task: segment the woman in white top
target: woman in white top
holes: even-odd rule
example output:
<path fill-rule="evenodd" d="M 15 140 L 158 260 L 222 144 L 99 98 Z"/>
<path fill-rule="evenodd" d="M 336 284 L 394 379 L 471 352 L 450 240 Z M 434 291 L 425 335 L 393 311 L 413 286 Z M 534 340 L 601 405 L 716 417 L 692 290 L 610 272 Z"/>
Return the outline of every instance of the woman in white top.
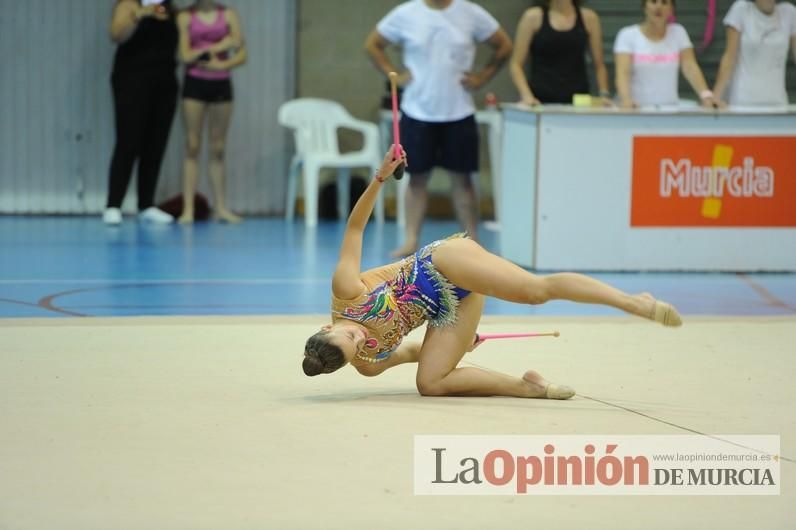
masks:
<path fill-rule="evenodd" d="M 673 12 L 675 0 L 642 0 L 645 18 L 641 24 L 625 27 L 618 33 L 614 47 L 617 91 L 622 108 L 633 108 L 641 106 L 673 106 L 678 104 L 678 74 L 680 70 L 698 95 L 703 106 L 714 107 L 716 103 L 696 60 L 692 44 L 685 29 L 681 25 L 668 22 Z"/>
<path fill-rule="evenodd" d="M 789 45 L 796 63 L 796 6 L 786 2 L 778 3 L 774 0 L 735 1 L 724 20 L 726 31 L 726 48 L 722 58 L 714 90 L 717 98 L 732 105 L 747 106 L 783 106 L 789 104 L 785 83 L 785 73 Z"/>

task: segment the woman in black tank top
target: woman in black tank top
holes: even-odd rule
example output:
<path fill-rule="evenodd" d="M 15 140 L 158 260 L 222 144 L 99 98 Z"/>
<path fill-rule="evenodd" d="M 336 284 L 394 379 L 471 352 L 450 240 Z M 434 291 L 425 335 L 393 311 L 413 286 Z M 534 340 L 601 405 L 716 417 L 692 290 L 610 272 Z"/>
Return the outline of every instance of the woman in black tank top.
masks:
<path fill-rule="evenodd" d="M 600 93 L 606 104 L 610 104 L 607 71 L 603 62 L 601 29 L 599 18 L 593 10 L 581 8 L 579 0 L 548 0 L 538 7 L 527 9 L 518 26 L 510 69 L 513 81 L 520 94 L 522 102 L 529 104 L 548 103 L 559 103 L 572 104 L 573 94 L 586 94 L 590 93 L 585 56 L 587 50 L 591 53 Z M 531 57 L 530 66 L 530 86 L 523 70 L 529 52 Z"/>

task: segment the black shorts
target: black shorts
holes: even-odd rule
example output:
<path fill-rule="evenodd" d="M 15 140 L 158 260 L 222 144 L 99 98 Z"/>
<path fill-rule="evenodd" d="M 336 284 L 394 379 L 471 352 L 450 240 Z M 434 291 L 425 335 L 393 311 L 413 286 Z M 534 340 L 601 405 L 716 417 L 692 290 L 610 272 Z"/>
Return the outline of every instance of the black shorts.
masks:
<path fill-rule="evenodd" d="M 233 99 L 233 93 L 232 84 L 230 79 L 218 80 L 208 80 L 186 75 L 183 82 L 182 95 L 182 99 L 192 99 L 208 103 L 220 103 L 231 102 Z"/>
<path fill-rule="evenodd" d="M 449 122 L 427 122 L 414 119 L 403 113 L 400 122 L 400 139 L 408 158 L 408 173 L 426 173 L 434 167 L 439 167 L 459 173 L 471 173 L 479 170 L 479 139 L 477 124 L 473 115 L 457 121 Z"/>

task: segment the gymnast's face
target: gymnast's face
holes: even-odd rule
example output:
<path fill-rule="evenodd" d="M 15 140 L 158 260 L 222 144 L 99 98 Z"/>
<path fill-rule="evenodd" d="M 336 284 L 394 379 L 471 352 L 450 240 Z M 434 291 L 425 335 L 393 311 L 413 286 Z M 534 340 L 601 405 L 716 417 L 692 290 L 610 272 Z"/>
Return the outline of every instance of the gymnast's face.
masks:
<path fill-rule="evenodd" d="M 351 362 L 357 353 L 363 350 L 367 339 L 367 334 L 364 328 L 358 324 L 345 322 L 338 322 L 334 324 L 325 326 L 321 329 L 327 332 L 327 337 L 330 342 L 341 349 L 347 362 Z"/>
<path fill-rule="evenodd" d="M 645 16 L 648 21 L 655 22 L 662 22 L 664 23 L 669 20 L 673 13 L 673 0 L 646 0 L 645 5 Z"/>

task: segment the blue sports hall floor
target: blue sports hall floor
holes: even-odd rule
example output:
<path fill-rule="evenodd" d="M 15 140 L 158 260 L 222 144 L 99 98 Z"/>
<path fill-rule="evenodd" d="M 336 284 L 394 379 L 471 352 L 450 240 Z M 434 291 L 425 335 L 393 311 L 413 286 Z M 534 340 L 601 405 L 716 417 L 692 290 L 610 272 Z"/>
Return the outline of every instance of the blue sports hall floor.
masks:
<path fill-rule="evenodd" d="M 238 226 L 199 221 L 193 227 L 145 225 L 129 217 L 121 227 L 107 227 L 96 217 L 47 217 L 0 216 L 0 317 L 136 316 L 151 315 L 283 315 L 322 314 L 328 311 L 330 280 L 344 226 L 341 222 L 323 222 L 315 229 L 306 229 L 301 221 L 289 222 L 276 218 L 248 219 Z M 676 305 L 684 315 L 791 315 L 796 313 L 796 274 L 670 273 L 622 273 L 594 275 L 628 292 L 648 291 Z M 557 302 L 534 308 L 490 299 L 484 314 L 570 316 L 618 314 L 613 309 Z M 400 233 L 394 222 L 379 226 L 373 222 L 368 228 L 364 244 L 363 269 L 389 262 L 389 250 L 396 246 Z M 431 241 L 459 230 L 455 222 L 431 220 L 424 225 L 422 240 Z M 499 254 L 498 236 L 492 231 L 481 229 L 483 246 Z"/>

